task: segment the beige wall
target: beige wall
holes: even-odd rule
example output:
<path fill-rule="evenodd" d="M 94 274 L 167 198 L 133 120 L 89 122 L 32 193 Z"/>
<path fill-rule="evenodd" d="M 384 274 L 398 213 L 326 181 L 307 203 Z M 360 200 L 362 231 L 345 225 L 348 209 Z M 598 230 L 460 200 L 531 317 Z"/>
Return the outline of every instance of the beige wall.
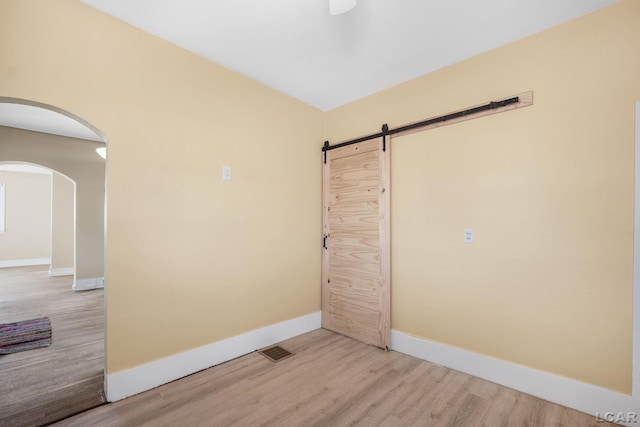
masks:
<path fill-rule="evenodd" d="M 27 99 L 57 106 L 92 123 L 108 137 L 107 282 L 107 372 L 112 373 L 261 327 L 319 311 L 320 243 L 320 143 L 323 131 L 322 112 L 103 14 L 76 1 L 0 0 L 0 95 Z M 233 181 L 221 181 L 222 165 L 232 166 Z"/>
<path fill-rule="evenodd" d="M 53 172 L 52 177 L 51 193 L 52 203 L 51 209 L 52 213 L 51 218 L 51 271 L 62 269 L 71 271 L 74 267 L 75 218 L 75 186 L 74 182 L 57 172 Z"/>
<path fill-rule="evenodd" d="M 608 8 L 329 112 L 326 117 L 327 138 L 332 142 L 378 131 L 385 121 L 392 127 L 531 90 L 534 94 L 534 106 L 394 139 L 392 146 L 392 328 L 410 334 L 623 392 L 631 393 L 633 212 L 634 180 L 634 104 L 640 97 L 640 58 L 638 54 L 640 1 L 624 0 Z M 463 244 L 463 229 L 475 229 L 475 244 Z"/>
<path fill-rule="evenodd" d="M 51 230 L 51 175 L 4 171 L 0 171 L 0 182 L 5 183 L 5 223 L 6 233 L 0 233 L 0 261 L 21 260 L 50 258 Z"/>
<path fill-rule="evenodd" d="M 86 279 L 104 276 L 104 227 L 105 161 L 96 154 L 95 149 L 105 145 L 101 143 L 0 126 L 0 161 L 19 161 L 28 162 L 44 166 L 63 174 L 76 182 L 76 249 L 77 253 L 76 264 L 76 279 Z"/>

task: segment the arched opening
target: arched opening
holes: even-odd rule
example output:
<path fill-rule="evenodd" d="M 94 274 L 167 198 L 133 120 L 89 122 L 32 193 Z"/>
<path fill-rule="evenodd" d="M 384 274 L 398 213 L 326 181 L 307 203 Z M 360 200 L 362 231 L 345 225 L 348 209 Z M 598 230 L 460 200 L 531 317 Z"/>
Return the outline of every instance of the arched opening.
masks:
<path fill-rule="evenodd" d="M 106 137 L 98 130 L 87 122 L 70 113 L 49 105 L 12 98 L 0 97 L 0 140 L 4 149 L 0 152 L 0 162 L 32 163 L 52 169 L 68 177 L 77 183 L 76 212 L 76 249 L 74 290 L 84 290 L 102 287 L 104 278 L 104 249 L 105 159 L 97 154 L 95 150 L 106 148 Z"/>
<path fill-rule="evenodd" d="M 84 119 L 69 112 L 55 106 L 25 99 L 0 96 L 0 126 L 5 126 L 87 140 L 106 143 L 108 139 L 100 130 Z"/>
<path fill-rule="evenodd" d="M 0 406 L 0 424 L 14 423 L 18 416 L 22 425 L 38 425 L 50 423 L 104 402 L 104 295 L 105 201 L 105 159 L 95 151 L 106 148 L 106 139 L 102 133 L 87 122 L 57 107 L 20 99 L 0 97 L 0 182 L 13 180 L 3 186 L 4 200 L 4 233 L 0 233 L 0 241 L 8 242 L 13 237 L 20 215 L 28 221 L 45 221 L 48 214 L 49 234 L 45 239 L 48 253 L 42 256 L 44 249 L 42 243 L 31 256 L 25 247 L 3 245 L 4 253 L 0 249 L 0 300 L 6 303 L 0 323 L 22 321 L 29 317 L 50 317 L 53 338 L 50 346 L 0 356 L 0 375 L 11 374 L 11 390 L 0 390 L 0 394 L 8 396 Z M 48 200 L 37 202 L 31 210 L 28 204 L 19 213 L 14 191 L 24 184 L 24 189 L 35 183 L 43 193 L 48 181 Z M 26 235 L 36 241 L 34 222 L 26 226 Z M 26 378 L 38 378 L 37 385 Z M 2 295 L 3 288 L 13 296 Z"/>

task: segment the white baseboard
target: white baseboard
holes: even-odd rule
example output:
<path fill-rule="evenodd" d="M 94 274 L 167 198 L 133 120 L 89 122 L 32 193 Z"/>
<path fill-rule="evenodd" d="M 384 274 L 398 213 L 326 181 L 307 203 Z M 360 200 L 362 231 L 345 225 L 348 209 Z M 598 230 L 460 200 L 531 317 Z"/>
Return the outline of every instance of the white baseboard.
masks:
<path fill-rule="evenodd" d="M 71 275 L 75 274 L 75 268 L 73 267 L 64 267 L 62 268 L 50 268 L 49 272 L 49 276 L 62 276 Z"/>
<path fill-rule="evenodd" d="M 46 265 L 51 263 L 51 258 L 35 258 L 31 259 L 7 260 L 0 260 L 0 268 L 16 267 L 33 266 L 42 265 Z"/>
<path fill-rule="evenodd" d="M 148 363 L 137 367 L 106 375 L 105 382 L 105 389 L 107 401 L 112 402 L 143 392 L 202 370 L 222 363 L 293 337 L 321 328 L 321 312 L 311 314 L 255 330 L 201 347 Z"/>
<path fill-rule="evenodd" d="M 603 418 L 606 414 L 635 413 L 640 420 L 640 399 L 597 386 L 530 368 L 524 366 L 413 336 L 394 330 L 391 336 L 391 348 L 396 351 L 481 378 L 568 407 Z M 621 424 L 638 427 L 637 421 L 631 424 L 622 422 Z"/>
<path fill-rule="evenodd" d="M 72 289 L 75 291 L 82 291 L 95 289 L 104 288 L 104 277 L 95 277 L 97 278 L 76 279 Z"/>

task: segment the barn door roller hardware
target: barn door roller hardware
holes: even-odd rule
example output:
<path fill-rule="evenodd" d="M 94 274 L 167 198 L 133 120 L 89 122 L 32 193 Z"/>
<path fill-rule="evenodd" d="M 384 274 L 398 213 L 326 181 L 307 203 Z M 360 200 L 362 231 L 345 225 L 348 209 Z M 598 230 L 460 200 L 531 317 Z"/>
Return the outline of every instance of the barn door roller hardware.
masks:
<path fill-rule="evenodd" d="M 383 152 L 386 152 L 386 142 L 387 134 L 389 133 L 389 129 L 388 124 L 384 124 L 382 127 L 383 148 Z"/>

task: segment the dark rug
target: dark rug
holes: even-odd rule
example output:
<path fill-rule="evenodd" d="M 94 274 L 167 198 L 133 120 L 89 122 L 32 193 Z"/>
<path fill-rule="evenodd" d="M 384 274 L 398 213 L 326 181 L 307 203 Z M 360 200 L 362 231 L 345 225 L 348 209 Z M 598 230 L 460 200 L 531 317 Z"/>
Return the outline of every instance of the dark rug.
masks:
<path fill-rule="evenodd" d="M 8 354 L 48 346 L 52 343 L 52 335 L 51 322 L 48 317 L 39 318 L 11 323 L 0 324 L 0 354 Z"/>

